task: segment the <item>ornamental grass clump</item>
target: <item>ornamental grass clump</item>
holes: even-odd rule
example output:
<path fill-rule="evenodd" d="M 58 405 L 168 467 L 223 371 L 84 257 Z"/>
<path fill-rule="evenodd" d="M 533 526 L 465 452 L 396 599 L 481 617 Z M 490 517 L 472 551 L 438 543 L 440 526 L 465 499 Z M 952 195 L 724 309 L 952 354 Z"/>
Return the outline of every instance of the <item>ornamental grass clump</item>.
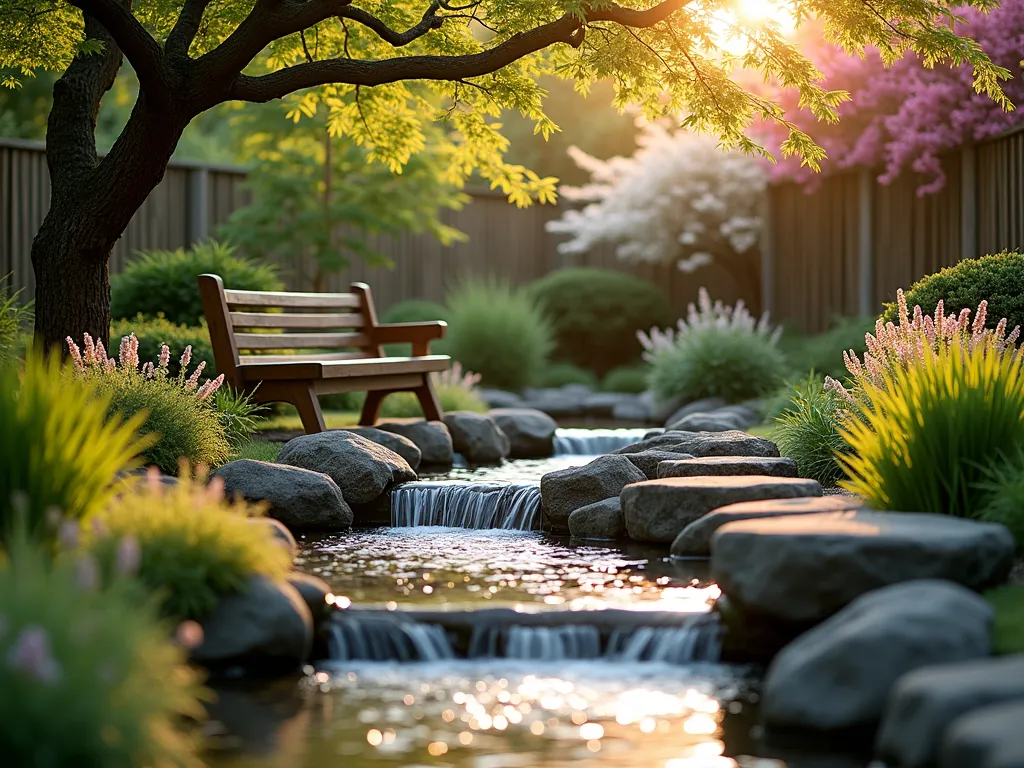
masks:
<path fill-rule="evenodd" d="M 55 558 L 28 539 L 27 531 L 21 529 L 7 541 L 7 552 L 0 565 L 0 736 L 4 764 L 24 768 L 117 768 L 198 766 L 196 724 L 205 714 L 198 697 L 204 696 L 196 674 L 187 664 L 185 649 L 170 639 L 173 627 L 159 620 L 152 600 L 141 600 L 136 585 L 122 575 L 101 586 L 96 562 L 88 555 L 67 555 Z"/>
<path fill-rule="evenodd" d="M 661 330 L 654 328 L 647 334 L 640 332 L 638 337 L 645 350 L 644 357 L 651 365 L 649 384 L 656 397 L 662 401 L 678 398 L 688 401 L 719 396 L 729 402 L 739 402 L 759 397 L 775 389 L 786 371 L 785 358 L 777 347 L 781 329 L 771 327 L 767 313 L 755 320 L 740 300 L 733 308 L 718 301 L 712 304 L 706 290 L 701 288 L 697 305 L 691 304 L 686 318 L 679 320 L 676 329 Z"/>
<path fill-rule="evenodd" d="M 850 448 L 840 432 L 840 426 L 846 415 L 844 402 L 838 393 L 825 389 L 822 382 L 813 374 L 804 381 L 789 387 L 789 401 L 775 421 L 771 436 L 778 446 L 781 455 L 796 461 L 800 476 L 817 480 L 825 487 L 835 486 L 845 475 L 836 457 L 849 453 Z"/>
<path fill-rule="evenodd" d="M 861 366 L 856 393 L 845 393 L 850 410 L 857 418 L 844 418 L 840 432 L 853 451 L 838 458 L 849 478 L 840 485 L 864 498 L 877 509 L 942 513 L 971 518 L 979 517 L 988 499 L 985 468 L 1000 461 L 1024 444 L 1024 356 L 1006 345 L 999 333 L 984 334 L 973 328 L 969 334 L 965 326 L 948 340 L 944 335 L 934 349 L 924 342 L 902 347 L 895 351 L 897 365 L 888 366 L 892 356 Z"/>
<path fill-rule="evenodd" d="M 241 591 L 250 577 L 285 578 L 290 566 L 290 555 L 278 542 L 271 528 L 253 519 L 263 514 L 265 507 L 238 500 L 229 505 L 224 498 L 222 481 L 215 478 L 206 486 L 200 472 L 194 478 L 186 467 L 175 486 L 164 486 L 152 471 L 146 479 L 128 482 L 116 499 L 96 517 L 96 524 L 86 534 L 85 548 L 103 565 L 104 573 L 110 573 L 121 554 L 125 539 L 137 542 L 139 565 L 137 579 L 159 597 L 162 614 L 173 619 L 202 621 L 214 607 L 221 596 Z"/>
<path fill-rule="evenodd" d="M 56 354 L 47 358 L 31 352 L 22 367 L 9 362 L 0 366 L 0 542 L 9 533 L 12 523 L 12 500 L 16 495 L 24 500 L 24 525 L 29 535 L 41 539 L 53 538 L 53 527 L 48 518 L 55 513 L 73 519 L 86 518 L 105 506 L 113 495 L 112 484 L 118 473 L 136 467 L 141 453 L 150 448 L 155 437 L 138 435 L 144 417 L 135 414 L 127 419 L 109 409 L 110 396 L 93 382 L 72 374 L 71 366 L 62 364 Z"/>
<path fill-rule="evenodd" d="M 156 435 L 157 439 L 143 452 L 144 461 L 160 468 L 164 473 L 175 474 L 182 458 L 194 464 L 217 465 L 228 460 L 231 448 L 224 416 L 217 410 L 215 396 L 223 383 L 223 375 L 201 383 L 200 378 L 205 366 L 201 361 L 192 373 L 187 375 L 192 349 L 187 346 L 180 360 L 180 372 L 175 378 L 169 375 L 170 350 L 164 344 L 157 361 L 140 364 L 137 341 L 134 334 L 121 338 L 118 359 L 108 358 L 102 341 L 96 342 L 86 333 L 83 351 L 68 337 L 67 342 L 71 357 L 80 377 L 93 382 L 98 390 L 106 395 L 108 413 L 133 417 L 141 414 L 145 417 L 138 427 L 139 433 Z"/>
<path fill-rule="evenodd" d="M 455 362 L 448 371 L 431 373 L 432 382 L 443 412 L 460 411 L 486 412 L 488 408 L 479 391 L 478 387 L 481 375 L 463 370 L 461 363 Z M 390 394 L 382 403 L 381 416 L 387 418 L 411 418 L 423 415 L 422 408 L 416 395 L 411 392 L 398 392 Z"/>
<path fill-rule="evenodd" d="M 1000 461 L 982 468 L 984 478 L 976 487 L 986 495 L 978 515 L 980 519 L 1005 525 L 1013 534 L 1017 542 L 1018 550 L 1024 549 L 1024 445 Z"/>

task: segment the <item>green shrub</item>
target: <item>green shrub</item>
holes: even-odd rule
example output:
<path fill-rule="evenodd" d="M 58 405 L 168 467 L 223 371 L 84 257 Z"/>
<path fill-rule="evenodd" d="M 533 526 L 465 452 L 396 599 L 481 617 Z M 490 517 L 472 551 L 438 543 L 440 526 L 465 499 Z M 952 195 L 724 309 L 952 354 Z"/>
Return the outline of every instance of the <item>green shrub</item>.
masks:
<path fill-rule="evenodd" d="M 777 418 L 771 432 L 771 438 L 778 446 L 781 455 L 792 459 L 796 462 L 800 476 L 818 480 L 825 487 L 835 486 L 845 475 L 837 457 L 849 452 L 850 448 L 840 433 L 839 426 L 844 417 L 843 400 L 834 392 L 825 390 L 820 379 L 812 375 L 797 385 L 787 385 L 789 401 Z"/>
<path fill-rule="evenodd" d="M 1003 252 L 978 258 L 962 260 L 955 265 L 923 278 L 913 285 L 905 295 L 909 308 L 919 305 L 925 314 L 933 314 L 938 301 L 942 298 L 946 315 L 953 315 L 966 308 L 973 311 L 983 299 L 988 302 L 988 326 L 994 328 L 1001 318 L 1007 318 L 1009 330 L 1018 325 L 1024 330 L 1024 254 L 1010 251 Z M 887 322 L 898 322 L 898 306 L 893 303 L 886 305 L 882 318 Z"/>
<path fill-rule="evenodd" d="M 67 366 L 62 366 L 55 355 L 46 360 L 31 352 L 22 371 L 12 363 L 0 364 L 0 537 L 6 536 L 12 523 L 10 516 L 15 496 L 19 496 L 26 515 L 25 526 L 33 537 L 46 537 L 54 532 L 47 518 L 49 510 L 58 509 L 71 520 L 87 517 L 103 507 L 112 496 L 111 485 L 117 473 L 137 465 L 139 455 L 150 443 L 153 438 L 139 438 L 135 431 L 142 423 L 141 415 L 125 423 L 108 417 L 108 400 L 90 383 L 77 380 Z"/>
<path fill-rule="evenodd" d="M 1020 549 L 1024 548 L 1024 447 L 1019 447 L 1016 452 L 1009 457 L 990 466 L 983 467 L 984 479 L 978 484 L 979 490 L 987 494 L 978 514 L 979 519 L 1004 524 L 1013 534 Z"/>
<path fill-rule="evenodd" d="M 251 394 L 223 385 L 213 394 L 213 404 L 225 431 L 225 436 L 233 449 L 248 442 L 250 438 L 259 428 L 263 416 L 269 413 L 269 408 L 263 404 L 254 402 Z"/>
<path fill-rule="evenodd" d="M 441 385 L 435 387 L 438 398 L 444 411 L 469 411 L 483 413 L 489 410 L 486 404 L 477 392 L 467 390 L 461 387 L 449 385 Z M 381 406 L 381 418 L 422 418 L 424 414 L 418 400 L 412 392 L 396 392 L 385 398 Z"/>
<path fill-rule="evenodd" d="M 318 397 L 322 410 L 328 410 L 346 412 L 360 412 L 363 406 L 366 396 L 366 392 L 348 392 L 324 395 Z"/>
<path fill-rule="evenodd" d="M 118 556 L 118 549 L 125 538 L 138 543 L 140 557 L 137 578 L 151 591 L 159 595 L 163 614 L 176 620 L 203 620 L 215 606 L 220 596 L 240 591 L 250 576 L 262 575 L 272 579 L 284 579 L 290 567 L 290 555 L 278 542 L 270 527 L 254 523 L 250 516 L 262 515 L 263 507 L 248 504 L 240 500 L 227 504 L 218 483 L 207 487 L 200 478 L 193 479 L 184 471 L 176 486 L 164 486 L 158 479 L 138 480 L 128 483 L 121 494 L 97 518 L 99 522 L 86 544 L 108 573 Z"/>
<path fill-rule="evenodd" d="M 152 434 L 157 438 L 143 453 L 144 460 L 168 474 L 175 474 L 182 458 L 193 464 L 215 465 L 227 462 L 230 452 L 228 428 L 244 431 L 251 426 L 245 421 L 252 414 L 221 414 L 217 409 L 214 394 L 223 382 L 223 377 L 200 384 L 201 364 L 186 378 L 190 362 L 187 354 L 182 354 L 180 371 L 177 377 L 169 376 L 167 365 L 171 356 L 167 349 L 159 355 L 158 360 L 140 365 L 138 341 L 134 336 L 122 337 L 117 361 L 107 360 L 107 351 L 85 334 L 85 353 L 69 340 L 69 352 L 81 377 L 95 382 L 97 390 L 106 396 L 108 414 L 144 418 L 137 428 L 140 434 Z M 247 399 L 240 401 L 227 395 L 223 400 L 240 411 L 252 408 Z"/>
<path fill-rule="evenodd" d="M 467 280 L 458 285 L 448 296 L 450 354 L 467 368 L 480 374 L 486 387 L 518 391 L 537 382 L 544 368 L 553 344 L 551 326 L 526 292 L 512 290 L 507 284 L 492 280 Z"/>
<path fill-rule="evenodd" d="M 111 277 L 111 317 L 116 318 L 134 317 L 139 314 L 152 318 L 162 312 L 171 323 L 197 326 L 204 315 L 196 279 L 199 274 L 212 273 L 221 276 L 226 287 L 232 289 L 270 291 L 283 290 L 283 284 L 279 281 L 274 267 L 253 262 L 235 255 L 235 248 L 209 240 L 187 250 L 142 252 L 120 273 Z"/>
<path fill-rule="evenodd" d="M 831 328 L 823 333 L 810 336 L 798 335 L 784 335 L 779 343 L 793 372 L 801 376 L 813 371 L 841 380 L 849 375 L 843 361 L 843 351 L 854 350 L 858 356 L 863 356 L 867 349 L 865 336 L 874 330 L 875 319 L 860 317 L 837 317 L 833 319 Z"/>
<path fill-rule="evenodd" d="M 528 291 L 551 321 L 556 341 L 554 357 L 603 374 L 616 367 L 633 363 L 639 359 L 642 351 L 636 331 L 665 326 L 672 321 L 673 315 L 667 296 L 660 288 L 644 280 L 618 271 L 594 268 L 567 268 L 554 271 L 529 286 Z"/>
<path fill-rule="evenodd" d="M 50 554 L 33 547 L 23 537 L 11 543 L 6 564 L 0 564 L 0 601 L 3 631 L 0 637 L 0 688 L 0 736 L 6 765 L 36 768 L 71 766 L 78 768 L 135 768 L 139 766 L 197 766 L 195 735 L 187 724 L 204 716 L 196 674 L 187 665 L 183 649 L 171 643 L 167 627 L 158 621 L 152 601 L 140 603 L 133 585 L 122 579 L 100 590 L 87 583 L 96 564 L 62 558 L 55 562 Z"/>
<path fill-rule="evenodd" d="M 561 362 L 553 362 L 545 366 L 537 380 L 537 386 L 555 388 L 570 384 L 582 384 L 595 391 L 599 389 L 598 378 L 594 372 L 569 363 Z"/>
<path fill-rule="evenodd" d="M 119 339 L 134 333 L 138 340 L 140 360 L 156 360 L 160 354 L 161 347 L 166 344 L 170 349 L 178 352 L 179 357 L 172 357 L 168 366 L 168 374 L 174 378 L 180 374 L 180 354 L 188 346 L 192 347 L 191 360 L 193 364 L 206 363 L 204 373 L 208 376 L 216 376 L 216 366 L 208 330 L 204 319 L 201 325 L 193 327 L 178 325 L 167 320 L 160 312 L 156 317 L 149 319 L 137 314 L 134 319 L 123 319 L 112 322 L 110 336 L 112 340 Z"/>
<path fill-rule="evenodd" d="M 382 316 L 381 323 L 404 323 L 438 321 L 447 321 L 449 312 L 442 304 L 426 300 L 415 299 L 396 303 Z M 411 344 L 406 343 L 384 345 L 384 352 L 390 356 L 408 356 L 412 353 Z M 431 354 L 450 355 L 450 341 L 446 338 L 432 340 L 430 347 Z"/>
<path fill-rule="evenodd" d="M 638 394 L 646 391 L 651 371 L 650 365 L 643 363 L 633 364 L 612 369 L 606 374 L 601 382 L 601 389 L 607 392 L 630 393 Z"/>
<path fill-rule="evenodd" d="M 0 365 L 20 356 L 23 339 L 23 335 L 31 322 L 32 316 L 31 304 L 23 305 L 18 302 L 19 290 L 11 293 L 6 283 L 9 277 L 0 278 Z"/>
<path fill-rule="evenodd" d="M 678 339 L 674 345 L 661 347 L 651 353 L 651 388 L 658 400 L 668 400 L 678 397 L 688 402 L 709 397 L 720 397 L 731 403 L 757 398 L 775 389 L 785 371 L 784 357 L 778 348 L 760 336 L 729 329 L 710 328 L 688 334 Z"/>
<path fill-rule="evenodd" d="M 994 609 L 995 615 L 992 629 L 993 639 L 993 652 L 998 655 L 1004 655 L 1024 653 L 1024 585 L 1014 584 L 991 590 L 984 595 Z"/>
<path fill-rule="evenodd" d="M 955 340 L 906 368 L 897 367 L 880 383 L 864 382 L 851 405 L 861 418 L 845 420 L 841 432 L 853 451 L 840 459 L 850 479 L 841 483 L 879 509 L 940 513 L 976 518 L 984 508 L 989 494 L 979 486 L 985 479 L 983 468 L 994 464 L 1024 444 L 1024 354 L 998 353 L 992 346 Z"/>

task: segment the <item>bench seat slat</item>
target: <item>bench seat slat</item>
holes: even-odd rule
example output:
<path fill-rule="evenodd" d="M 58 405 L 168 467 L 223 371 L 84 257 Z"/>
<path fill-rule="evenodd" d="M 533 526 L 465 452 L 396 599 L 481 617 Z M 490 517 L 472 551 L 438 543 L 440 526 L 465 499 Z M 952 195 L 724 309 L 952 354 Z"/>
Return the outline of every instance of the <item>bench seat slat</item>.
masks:
<path fill-rule="evenodd" d="M 341 361 L 313 361 L 300 355 L 290 362 L 256 363 L 240 364 L 236 369 L 246 381 L 275 380 L 326 379 L 391 375 L 413 373 L 421 374 L 447 370 L 451 359 L 443 355 L 432 356 L 353 359 Z"/>
<path fill-rule="evenodd" d="M 240 307 L 261 307 L 323 309 L 348 309 L 359 310 L 363 306 L 360 297 L 355 294 L 310 293 L 294 292 L 268 292 L 233 290 L 224 290 L 225 300 L 230 310 Z"/>
<path fill-rule="evenodd" d="M 341 328 L 361 328 L 366 325 L 362 314 L 300 314 L 253 312 L 230 312 L 230 317 L 233 328 L 277 328 L 297 330 L 337 329 Z"/>
<path fill-rule="evenodd" d="M 236 344 L 239 349 L 338 349 L 368 347 L 371 342 L 367 335 L 362 333 L 297 333 L 279 334 L 235 333 Z"/>
<path fill-rule="evenodd" d="M 239 365 L 251 365 L 271 363 L 318 362 L 327 362 L 365 359 L 372 356 L 365 352 L 332 352 L 334 353 L 292 354 L 277 354 L 243 355 L 239 356 Z"/>

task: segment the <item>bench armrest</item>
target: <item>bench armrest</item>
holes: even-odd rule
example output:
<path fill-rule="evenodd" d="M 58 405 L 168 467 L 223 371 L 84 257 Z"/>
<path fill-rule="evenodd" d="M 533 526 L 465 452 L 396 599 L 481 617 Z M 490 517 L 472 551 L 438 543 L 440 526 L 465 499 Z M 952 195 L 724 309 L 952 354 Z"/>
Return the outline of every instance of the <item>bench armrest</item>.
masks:
<path fill-rule="evenodd" d="M 430 354 L 429 345 L 431 340 L 443 338 L 446 333 L 447 323 L 443 321 L 421 322 L 393 324 L 383 324 L 375 326 L 372 331 L 374 343 L 378 344 L 399 343 L 413 343 L 413 356 L 425 356 Z"/>

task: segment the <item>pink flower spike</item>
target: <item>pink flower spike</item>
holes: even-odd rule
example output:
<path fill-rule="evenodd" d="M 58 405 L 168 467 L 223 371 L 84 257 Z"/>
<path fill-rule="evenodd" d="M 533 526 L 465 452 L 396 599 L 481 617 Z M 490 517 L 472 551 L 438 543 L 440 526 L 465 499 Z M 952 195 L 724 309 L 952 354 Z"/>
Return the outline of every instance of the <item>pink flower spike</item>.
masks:
<path fill-rule="evenodd" d="M 167 368 L 169 363 L 170 351 L 168 346 L 165 344 L 161 346 L 158 364 L 160 368 Z"/>
<path fill-rule="evenodd" d="M 98 565 L 95 559 L 89 555 L 84 555 L 78 559 L 75 565 L 76 581 L 79 588 L 83 591 L 92 591 L 98 588 L 100 582 Z"/>
<path fill-rule="evenodd" d="M 71 551 L 77 549 L 79 542 L 79 532 L 80 528 L 78 523 L 68 519 L 60 524 L 58 536 L 61 548 L 66 551 Z"/>
<path fill-rule="evenodd" d="M 984 330 L 987 317 L 987 300 L 982 300 L 978 306 L 977 313 L 971 330 L 975 333 L 980 333 Z"/>
<path fill-rule="evenodd" d="M 84 371 L 84 366 L 80 349 L 74 342 L 70 336 L 66 337 L 66 342 L 68 346 L 69 353 L 74 361 L 74 367 L 79 371 Z"/>
<path fill-rule="evenodd" d="M 91 365 L 97 362 L 96 349 L 92 338 L 88 333 L 84 333 L 84 337 L 85 353 L 84 360 L 87 365 Z"/>
<path fill-rule="evenodd" d="M 130 576 L 138 572 L 141 560 L 141 550 L 138 539 L 130 535 L 122 538 L 118 544 L 116 559 L 118 572 L 123 575 Z"/>
<path fill-rule="evenodd" d="M 180 364 L 183 371 L 190 364 L 192 352 L 192 345 L 187 345 L 180 359 Z"/>
<path fill-rule="evenodd" d="M 184 388 L 186 392 L 190 392 L 196 389 L 201 374 L 205 366 L 205 361 L 200 361 L 194 372 L 189 377 L 185 384 Z"/>
<path fill-rule="evenodd" d="M 52 685 L 58 682 L 61 676 L 61 667 L 51 654 L 49 638 L 44 628 L 32 625 L 24 628 L 15 642 L 8 651 L 6 661 L 9 668 L 26 674 L 41 682 Z"/>
<path fill-rule="evenodd" d="M 898 317 L 900 325 L 905 325 L 907 321 L 908 317 L 907 305 L 904 293 L 902 289 L 898 289 L 897 292 Z"/>
<path fill-rule="evenodd" d="M 106 349 L 102 341 L 97 341 L 95 347 L 95 352 L 96 360 L 101 363 L 105 364 L 108 358 L 107 354 Z"/>

